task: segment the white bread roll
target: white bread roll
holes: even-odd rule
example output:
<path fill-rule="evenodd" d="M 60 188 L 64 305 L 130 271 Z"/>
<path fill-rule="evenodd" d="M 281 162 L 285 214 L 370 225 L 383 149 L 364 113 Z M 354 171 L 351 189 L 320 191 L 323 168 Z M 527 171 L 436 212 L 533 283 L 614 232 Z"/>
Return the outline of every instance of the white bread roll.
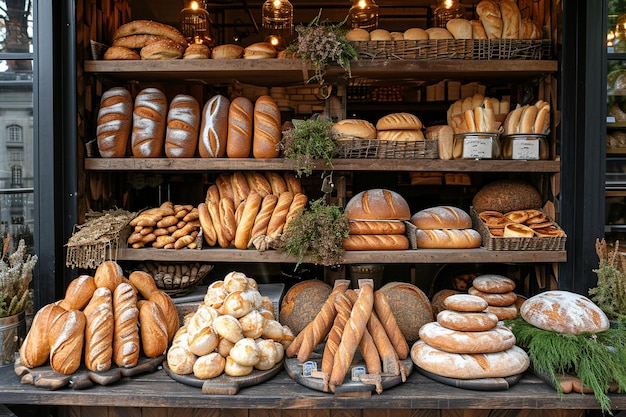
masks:
<path fill-rule="evenodd" d="M 210 379 L 221 375 L 224 370 L 226 362 L 225 358 L 215 351 L 197 358 L 193 365 L 193 373 L 196 378 L 203 379 Z"/>
<path fill-rule="evenodd" d="M 218 334 L 224 339 L 228 340 L 234 344 L 235 343 L 244 337 L 241 325 L 237 319 L 232 316 L 228 315 L 219 315 L 213 322 L 213 327 Z"/>
<path fill-rule="evenodd" d="M 391 33 L 387 30 L 378 28 L 380 29 L 375 29 L 370 32 L 370 40 L 375 41 L 391 41 L 392 39 Z"/>
<path fill-rule="evenodd" d="M 189 339 L 188 343 L 189 349 L 192 353 L 198 356 L 201 356 L 209 354 L 217 348 L 219 342 L 219 338 L 217 333 L 213 329 L 210 325 L 209 325 L 192 334 L 189 335 Z"/>
<path fill-rule="evenodd" d="M 242 329 L 243 335 L 247 338 L 257 339 L 262 336 L 265 324 L 267 320 L 265 316 L 258 310 L 254 309 L 239 319 Z"/>
<path fill-rule="evenodd" d="M 254 366 L 255 368 L 261 370 L 269 370 L 279 362 L 282 358 L 282 348 L 281 350 L 282 345 L 271 340 L 265 339 L 259 339 L 256 341 L 259 354 L 259 358 L 258 362 Z"/>
<path fill-rule="evenodd" d="M 168 103 L 165 94 L 159 89 L 150 87 L 139 92 L 135 99 L 133 114 L 133 122 L 131 140 L 132 155 L 137 158 L 152 158 L 162 156 L 164 151 L 164 141 Z"/>
<path fill-rule="evenodd" d="M 175 343 L 168 349 L 167 356 L 168 367 L 175 373 L 179 375 L 188 375 L 193 373 L 193 367 L 198 358 L 190 350 L 187 343 L 187 335 L 185 332 L 184 335 L 174 340 L 179 340 L 179 342 Z"/>
<path fill-rule="evenodd" d="M 211 53 L 211 59 L 238 59 L 243 57 L 244 49 L 242 46 L 235 44 L 222 44 L 214 47 Z"/>
<path fill-rule="evenodd" d="M 425 30 L 430 40 L 454 39 L 453 35 L 445 28 L 437 27 L 433 27 Z"/>
<path fill-rule="evenodd" d="M 370 34 L 367 30 L 359 28 L 353 28 L 346 33 L 346 40 L 351 41 L 369 41 L 370 39 Z"/>
<path fill-rule="evenodd" d="M 411 350 L 411 357 L 416 365 L 428 372 L 450 378 L 461 379 L 502 378 L 519 374 L 528 369 L 530 362 L 527 354 L 520 348 L 516 346 L 501 352 L 481 354 L 460 354 L 445 352 L 430 346 L 420 339 L 413 346 Z"/>
<path fill-rule="evenodd" d="M 99 153 L 104 158 L 121 158 L 126 156 L 128 143 L 130 135 L 132 123 L 133 105 L 132 98 L 129 91 L 122 87 L 114 87 L 104 92 L 102 96 L 98 112 L 96 134 Z"/>
<path fill-rule="evenodd" d="M 234 360 L 231 356 L 227 356 L 225 365 L 224 369 L 224 373 L 229 376 L 236 377 L 249 375 L 255 368 L 252 366 L 247 366 L 241 365 Z"/>
<path fill-rule="evenodd" d="M 479 233 L 473 229 L 438 229 L 426 230 L 418 229 L 416 232 L 417 248 L 444 249 L 461 249 L 476 248 L 480 246 L 482 241 Z"/>
<path fill-rule="evenodd" d="M 189 158 L 194 156 L 198 145 L 198 132 L 200 121 L 200 107 L 198 101 L 192 96 L 184 94 L 178 94 L 172 100 L 168 111 L 166 132 L 165 139 L 165 155 L 170 158 Z"/>
<path fill-rule="evenodd" d="M 215 95 L 204 105 L 202 113 L 202 119 L 198 147 L 199 155 L 204 158 L 222 158 L 226 153 L 228 130 L 228 118 L 230 103 L 229 99 L 221 95 Z"/>
<path fill-rule="evenodd" d="M 244 48 L 243 57 L 245 59 L 261 59 L 276 58 L 277 52 L 273 45 L 267 42 L 258 42 L 250 45 Z"/>
<path fill-rule="evenodd" d="M 248 298 L 243 296 L 243 291 L 236 291 L 228 294 L 225 299 L 220 313 L 232 316 L 236 319 L 244 316 L 250 312 L 253 308 L 252 304 Z"/>
<path fill-rule="evenodd" d="M 429 230 L 434 229 L 467 229 L 472 227 L 472 222 L 471 218 L 467 212 L 460 208 L 452 206 L 437 206 L 424 209 L 417 212 L 411 217 L 410 221 L 419 229 Z"/>
<path fill-rule="evenodd" d="M 462 331 L 449 329 L 436 322 L 432 322 L 426 324 L 420 328 L 419 333 L 420 339 L 432 347 L 441 350 L 452 353 L 468 354 L 473 353 L 487 353 L 500 352 L 508 349 L 515 345 L 515 337 L 511 330 L 503 326 L 498 326 L 492 329 L 484 331 Z"/>
<path fill-rule="evenodd" d="M 257 364 L 260 358 L 259 352 L 257 344 L 254 339 L 248 338 L 242 338 L 232 347 L 229 354 L 232 359 L 240 365 L 245 366 L 253 366 Z"/>
<path fill-rule="evenodd" d="M 246 291 L 249 286 L 249 282 L 248 278 L 245 273 L 237 271 L 232 271 L 224 276 L 223 282 L 223 286 L 227 293 L 231 293 L 237 291 Z"/>
<path fill-rule="evenodd" d="M 192 44 L 187 46 L 183 55 L 183 59 L 187 60 L 194 59 L 209 59 L 211 52 L 210 48 L 204 44 Z"/>

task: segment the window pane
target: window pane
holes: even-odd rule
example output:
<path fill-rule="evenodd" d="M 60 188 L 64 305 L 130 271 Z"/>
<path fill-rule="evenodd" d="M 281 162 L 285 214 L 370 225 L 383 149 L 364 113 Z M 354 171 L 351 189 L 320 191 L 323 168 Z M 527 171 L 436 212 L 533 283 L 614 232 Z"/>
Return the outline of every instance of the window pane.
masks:
<path fill-rule="evenodd" d="M 32 27 L 32 0 L 0 0 L 0 43 L 1 47 L 0 51 L 4 53 L 32 53 L 33 49 L 32 38 L 33 38 Z"/>

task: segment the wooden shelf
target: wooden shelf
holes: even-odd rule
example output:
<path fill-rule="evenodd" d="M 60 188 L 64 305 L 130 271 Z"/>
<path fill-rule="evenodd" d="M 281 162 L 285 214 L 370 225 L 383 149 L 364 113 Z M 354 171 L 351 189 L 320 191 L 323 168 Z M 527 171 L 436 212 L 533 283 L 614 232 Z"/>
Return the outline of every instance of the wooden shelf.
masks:
<path fill-rule="evenodd" d="M 560 161 L 523 161 L 501 160 L 450 160 L 428 159 L 335 159 L 332 168 L 336 171 L 389 171 L 391 166 L 396 171 L 431 171 L 454 172 L 520 172 L 557 173 L 560 169 Z M 129 158 L 85 158 L 85 171 L 208 171 L 253 170 L 294 170 L 293 161 L 282 158 L 277 159 L 231 158 Z M 321 170 L 332 169 L 322 160 L 315 162 L 316 169 Z"/>
<path fill-rule="evenodd" d="M 440 263 L 539 263 L 566 262 L 566 251 L 496 251 L 479 248 L 476 249 L 426 249 L 395 251 L 346 251 L 342 264 L 353 264 L 374 262 L 383 264 Z M 275 263 L 295 263 L 296 259 L 282 252 L 274 250 L 265 251 L 213 248 L 197 250 L 186 249 L 180 250 L 171 250 L 148 248 L 137 249 L 121 248 L 117 250 L 117 259 L 128 261 L 142 261 L 149 259 L 156 261 L 173 262 L 178 261 L 227 262 L 236 263 L 240 262 L 251 263 L 262 262 Z"/>
<path fill-rule="evenodd" d="M 288 85 L 306 82 L 314 74 L 311 66 L 299 59 L 268 59 L 262 60 L 226 59 L 224 60 L 173 60 L 109 61 L 101 60 L 85 62 L 85 72 L 95 74 L 101 77 L 127 82 L 131 80 L 140 81 L 180 81 L 218 83 L 231 83 L 235 81 L 257 85 Z M 363 60 L 351 61 L 351 71 L 353 76 L 383 79 L 409 77 L 421 81 L 449 78 L 475 81 L 500 79 L 505 80 L 526 79 L 542 74 L 558 71 L 558 62 L 551 60 L 379 60 Z M 345 76 L 345 72 L 340 66 L 332 65 L 327 68 L 326 81 L 332 81 Z"/>

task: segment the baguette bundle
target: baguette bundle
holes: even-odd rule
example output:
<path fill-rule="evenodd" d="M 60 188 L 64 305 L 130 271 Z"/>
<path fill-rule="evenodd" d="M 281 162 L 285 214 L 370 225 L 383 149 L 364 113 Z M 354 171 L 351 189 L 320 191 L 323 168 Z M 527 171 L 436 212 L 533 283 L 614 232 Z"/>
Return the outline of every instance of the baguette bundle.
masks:
<path fill-rule="evenodd" d="M 133 248 L 141 248 L 149 246 L 164 249 L 181 249 L 186 248 L 193 249 L 197 248 L 196 239 L 200 229 L 200 225 L 198 209 L 190 205 L 178 205 L 168 201 L 158 207 L 146 209 L 128 223 L 133 229 L 126 242 Z"/>
<path fill-rule="evenodd" d="M 405 381 L 407 372 L 401 361 L 409 355 L 409 347 L 394 317 L 389 304 L 381 291 L 374 291 L 372 280 L 359 280 L 360 290 L 349 289 L 349 280 L 336 280 L 333 290 L 316 316 L 295 338 L 285 353 L 288 357 L 296 357 L 301 364 L 309 360 L 315 346 L 326 340 L 319 376 L 324 379 L 324 391 L 334 392 L 336 387 L 342 384 L 358 348 L 367 368 L 367 374 L 361 377 L 375 382 L 377 393 L 383 392 L 379 376 L 392 376 L 400 375 Z"/>
<path fill-rule="evenodd" d="M 544 100 L 539 100 L 533 105 L 528 104 L 523 106 L 519 106 L 508 114 L 503 125 L 505 135 L 522 134 L 547 134 L 550 124 L 550 104 Z"/>

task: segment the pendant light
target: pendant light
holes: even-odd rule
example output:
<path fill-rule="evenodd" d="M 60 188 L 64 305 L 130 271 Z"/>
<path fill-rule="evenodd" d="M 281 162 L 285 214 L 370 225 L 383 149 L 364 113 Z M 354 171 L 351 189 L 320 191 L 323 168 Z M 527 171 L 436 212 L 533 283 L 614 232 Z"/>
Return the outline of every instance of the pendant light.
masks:
<path fill-rule="evenodd" d="M 180 11 L 181 27 L 181 31 L 189 44 L 197 43 L 204 44 L 208 44 L 208 46 L 212 46 L 212 38 L 210 34 L 210 16 L 206 9 L 205 0 L 190 0 L 192 1 L 187 1 L 185 7 Z"/>
<path fill-rule="evenodd" d="M 378 27 L 379 8 L 374 0 L 352 0 L 352 6 L 349 11 L 348 18 L 348 26 L 351 28 L 359 28 L 371 31 Z"/>
<path fill-rule="evenodd" d="M 278 50 L 284 49 L 292 39 L 293 31 L 293 5 L 287 0 L 266 0 L 262 7 L 262 29 L 265 36 L 265 41 L 269 42 Z"/>

